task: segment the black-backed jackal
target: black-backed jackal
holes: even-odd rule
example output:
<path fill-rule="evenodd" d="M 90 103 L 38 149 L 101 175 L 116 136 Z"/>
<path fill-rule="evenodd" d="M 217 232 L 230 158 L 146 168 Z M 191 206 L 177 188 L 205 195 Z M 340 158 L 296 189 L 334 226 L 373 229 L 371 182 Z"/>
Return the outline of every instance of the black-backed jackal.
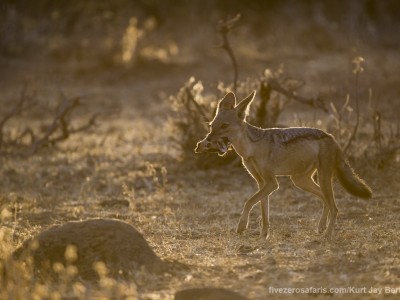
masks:
<path fill-rule="evenodd" d="M 318 232 L 323 233 L 325 237 L 330 238 L 336 221 L 338 210 L 335 202 L 332 184 L 333 177 L 336 176 L 345 189 L 351 194 L 363 198 L 370 198 L 372 194 L 371 190 L 363 180 L 358 177 L 349 164 L 333 136 L 321 130 L 313 128 L 272 128 L 264 129 L 256 127 L 246 122 L 247 109 L 255 96 L 254 92 L 237 104 L 235 94 L 229 93 L 220 101 L 214 118 L 210 123 L 210 131 L 204 139 L 198 142 L 195 152 L 218 152 L 221 156 L 232 146 L 241 158 L 244 166 L 257 182 L 258 190 L 253 196 L 246 201 L 236 231 L 241 234 L 248 226 L 249 212 L 256 203 L 260 202 L 262 215 L 261 226 L 261 237 L 269 238 L 269 195 L 279 188 L 276 176 L 286 175 L 290 177 L 295 186 L 318 196 L 323 202 L 323 211 L 319 223 Z M 314 181 L 313 176 L 316 171 L 318 175 L 318 184 Z"/>

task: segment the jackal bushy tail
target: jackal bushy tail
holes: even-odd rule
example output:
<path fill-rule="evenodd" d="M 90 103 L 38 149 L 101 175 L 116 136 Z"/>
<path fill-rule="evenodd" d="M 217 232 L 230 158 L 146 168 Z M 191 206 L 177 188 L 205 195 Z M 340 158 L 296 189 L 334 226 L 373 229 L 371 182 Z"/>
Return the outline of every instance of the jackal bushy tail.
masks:
<path fill-rule="evenodd" d="M 339 155 L 337 156 L 336 169 L 337 176 L 340 182 L 345 189 L 351 194 L 358 197 L 366 199 L 371 198 L 372 192 L 369 186 L 360 178 L 358 176 L 354 171 L 345 157 L 343 153 L 339 152 Z"/>

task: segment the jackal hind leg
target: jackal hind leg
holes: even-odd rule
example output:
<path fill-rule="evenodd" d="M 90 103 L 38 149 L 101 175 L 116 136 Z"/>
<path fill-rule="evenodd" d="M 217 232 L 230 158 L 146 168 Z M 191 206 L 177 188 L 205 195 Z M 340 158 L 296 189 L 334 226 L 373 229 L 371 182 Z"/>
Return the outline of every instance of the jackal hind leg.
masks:
<path fill-rule="evenodd" d="M 315 170 L 312 171 L 305 174 L 295 175 L 291 175 L 291 179 L 295 186 L 303 190 L 311 193 L 317 196 L 322 200 L 323 204 L 323 211 L 320 218 L 318 228 L 318 233 L 321 233 L 325 231 L 329 212 L 329 202 L 325 198 L 323 194 L 319 185 L 314 181 L 313 177 Z"/>
<path fill-rule="evenodd" d="M 321 168 L 325 170 L 325 172 L 321 172 L 318 169 L 319 181 L 320 187 L 326 201 L 326 203 L 329 207 L 329 222 L 326 230 L 323 235 L 328 239 L 330 239 L 332 235 L 336 221 L 337 217 L 338 211 L 335 201 L 332 182 L 333 169 L 327 168 Z"/>
<path fill-rule="evenodd" d="M 269 196 L 267 196 L 267 198 L 262 199 L 260 202 L 262 217 L 262 218 L 260 221 L 261 228 L 260 231 L 260 237 L 268 240 L 270 235 L 270 230 L 269 232 L 270 227 L 269 216 Z"/>
<path fill-rule="evenodd" d="M 271 176 L 267 181 L 263 176 L 264 182 L 264 186 L 250 198 L 246 202 L 243 209 L 236 231 L 238 233 L 242 233 L 248 226 L 249 214 L 254 205 L 259 202 L 263 200 L 267 201 L 268 204 L 268 197 L 272 192 L 278 188 L 278 184 L 275 177 Z M 262 215 L 262 221 L 263 227 L 262 232 L 268 234 L 269 230 L 269 216 L 268 205 L 263 204 L 265 201 L 261 203 Z"/>

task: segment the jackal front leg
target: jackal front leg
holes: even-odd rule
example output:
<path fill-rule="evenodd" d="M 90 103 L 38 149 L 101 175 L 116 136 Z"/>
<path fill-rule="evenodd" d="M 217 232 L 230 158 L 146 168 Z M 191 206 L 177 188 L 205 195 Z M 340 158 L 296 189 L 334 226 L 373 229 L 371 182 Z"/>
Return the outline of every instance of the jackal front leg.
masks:
<path fill-rule="evenodd" d="M 236 231 L 237 233 L 241 233 L 245 230 L 247 229 L 248 225 L 249 218 L 249 214 L 253 206 L 261 200 L 263 196 L 268 195 L 262 190 L 264 189 L 262 189 L 257 192 L 250 198 L 246 201 L 240 218 L 237 227 Z"/>
<path fill-rule="evenodd" d="M 242 158 L 242 162 L 246 169 L 250 174 L 256 181 L 258 186 L 258 192 L 253 195 L 252 197 L 247 200 L 243 209 L 236 231 L 237 233 L 241 233 L 245 230 L 247 229 L 248 225 L 249 211 L 250 212 L 252 208 L 258 201 L 254 200 L 252 200 L 260 191 L 263 188 L 264 184 L 264 180 L 261 176 L 254 163 L 253 158 L 247 158 L 249 159 Z"/>
<path fill-rule="evenodd" d="M 256 193 L 249 199 L 245 203 L 237 228 L 237 233 L 241 233 L 248 227 L 249 214 L 253 206 L 257 203 L 261 201 L 262 213 L 262 224 L 261 235 L 264 237 L 268 237 L 269 231 L 269 215 L 268 202 L 268 197 L 272 192 L 278 188 L 277 180 L 273 176 L 267 180 L 264 178 L 264 186 Z"/>

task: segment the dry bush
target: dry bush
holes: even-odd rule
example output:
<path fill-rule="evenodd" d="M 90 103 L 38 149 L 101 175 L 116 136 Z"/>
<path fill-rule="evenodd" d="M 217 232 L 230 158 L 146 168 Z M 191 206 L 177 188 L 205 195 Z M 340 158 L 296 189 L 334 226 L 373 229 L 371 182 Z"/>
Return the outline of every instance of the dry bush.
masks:
<path fill-rule="evenodd" d="M 51 115 L 47 116 L 43 113 L 44 107 L 39 107 L 37 97 L 34 92 L 29 93 L 25 84 L 19 98 L 11 108 L 0 115 L 0 150 L 4 153 L 19 153 L 31 155 L 36 153 L 44 148 L 56 146 L 59 143 L 68 139 L 71 135 L 87 131 L 96 126 L 96 121 L 100 113 L 95 113 L 82 123 L 76 122 L 72 126 L 72 118 L 73 114 L 78 108 L 82 106 L 82 99 L 86 96 L 79 96 L 71 98 L 67 98 L 61 90 L 59 105 L 51 112 L 45 112 Z M 19 124 L 19 119 L 23 113 L 31 115 L 25 116 L 28 122 L 25 121 L 23 125 Z M 40 117 L 41 122 L 34 122 Z M 47 118 L 51 119 L 48 123 Z M 9 127 L 8 123 L 12 123 Z"/>

